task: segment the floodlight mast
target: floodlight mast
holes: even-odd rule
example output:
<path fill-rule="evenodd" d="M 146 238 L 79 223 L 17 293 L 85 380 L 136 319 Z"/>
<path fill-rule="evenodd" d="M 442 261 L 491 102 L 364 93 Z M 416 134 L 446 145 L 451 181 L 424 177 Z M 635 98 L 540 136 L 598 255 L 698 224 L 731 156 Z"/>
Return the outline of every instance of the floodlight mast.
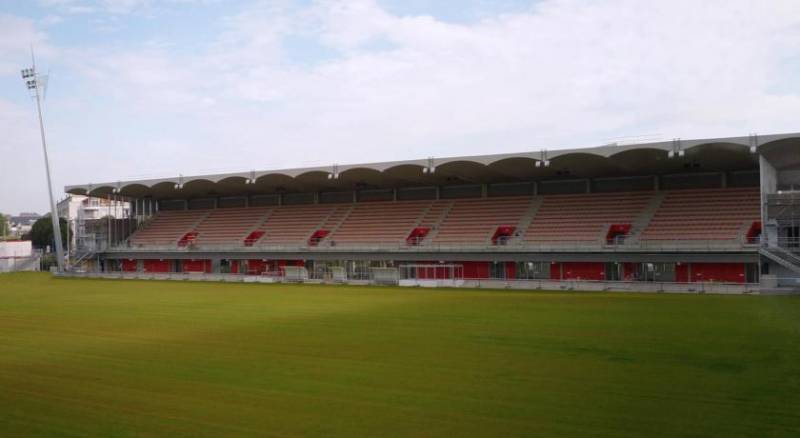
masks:
<path fill-rule="evenodd" d="M 51 210 L 51 218 L 55 244 L 58 272 L 64 272 L 65 264 L 64 253 L 61 238 L 61 234 L 59 218 L 53 195 L 50 167 L 45 134 L 41 104 L 41 99 L 40 90 L 43 85 L 36 70 L 34 53 L 31 48 L 32 63 L 32 67 L 21 71 L 23 80 L 25 80 L 27 88 L 31 91 L 36 102 L 39 121 L 40 132 L 44 158 L 50 206 Z"/>

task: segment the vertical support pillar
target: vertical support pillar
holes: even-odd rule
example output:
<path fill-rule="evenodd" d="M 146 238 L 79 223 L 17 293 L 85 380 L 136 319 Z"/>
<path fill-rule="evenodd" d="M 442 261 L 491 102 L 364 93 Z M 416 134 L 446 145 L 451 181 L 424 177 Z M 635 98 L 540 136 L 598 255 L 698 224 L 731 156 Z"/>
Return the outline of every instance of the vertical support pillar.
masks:
<path fill-rule="evenodd" d="M 727 188 L 728 186 L 728 173 L 726 172 L 722 172 L 721 175 L 721 187 L 723 188 Z"/>
<path fill-rule="evenodd" d="M 659 175 L 653 175 L 653 187 L 654 191 L 658 191 L 662 188 L 660 188 L 661 184 L 661 180 Z"/>
<path fill-rule="evenodd" d="M 397 188 L 393 188 L 392 191 L 392 200 L 396 202 L 398 198 L 397 197 Z"/>
<path fill-rule="evenodd" d="M 488 196 L 488 184 L 485 184 L 485 183 L 481 185 L 481 197 L 483 198 L 487 198 Z"/>
<path fill-rule="evenodd" d="M 538 196 L 539 194 L 539 185 L 537 181 L 534 181 L 532 182 L 533 186 L 533 194 L 534 196 Z"/>
<path fill-rule="evenodd" d="M 591 179 L 589 178 L 590 179 L 586 179 L 585 184 L 586 182 L 585 193 L 588 193 L 586 194 L 592 193 L 591 186 Z"/>
<path fill-rule="evenodd" d="M 111 194 L 108 194 L 106 199 L 107 203 L 106 202 L 107 232 L 107 247 L 111 248 L 112 242 L 111 218 L 110 214 L 111 198 Z"/>
<path fill-rule="evenodd" d="M 435 186 L 436 190 L 435 198 L 436 200 L 440 200 L 441 198 L 441 193 L 440 186 L 436 185 L 438 186 Z"/>

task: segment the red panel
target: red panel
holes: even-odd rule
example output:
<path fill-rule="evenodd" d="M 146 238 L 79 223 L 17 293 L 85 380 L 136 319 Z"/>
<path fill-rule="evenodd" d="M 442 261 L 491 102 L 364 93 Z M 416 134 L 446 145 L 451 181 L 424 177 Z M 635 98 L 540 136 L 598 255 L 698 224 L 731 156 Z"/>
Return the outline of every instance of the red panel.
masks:
<path fill-rule="evenodd" d="M 561 264 L 559 263 L 551 263 L 550 268 L 550 279 L 553 280 L 561 280 Z"/>
<path fill-rule="evenodd" d="M 182 260 L 182 272 L 198 272 L 211 273 L 211 260 Z"/>
<path fill-rule="evenodd" d="M 314 232 L 310 238 L 309 237 L 308 244 L 311 246 L 317 246 L 321 240 L 325 238 L 330 232 L 329 230 L 324 229 L 320 229 L 315 231 Z"/>
<path fill-rule="evenodd" d="M 489 262 L 463 262 L 463 275 L 465 279 L 489 279 Z"/>
<path fill-rule="evenodd" d="M 263 260 L 257 259 L 252 259 L 247 261 L 247 274 L 254 275 L 260 275 L 267 271 L 267 262 Z"/>
<path fill-rule="evenodd" d="M 230 272 L 233 274 L 238 274 L 239 272 L 240 261 L 238 260 L 232 260 L 234 261 L 230 261 Z"/>
<path fill-rule="evenodd" d="M 263 231 L 257 230 L 250 233 L 249 233 L 247 237 L 245 238 L 244 243 L 245 246 L 251 247 L 266 233 Z"/>
<path fill-rule="evenodd" d="M 754 221 L 749 228 L 747 234 L 747 243 L 758 243 L 758 239 L 759 239 L 762 233 L 762 226 L 761 221 Z"/>
<path fill-rule="evenodd" d="M 637 263 L 625 262 L 623 265 L 623 280 L 627 281 L 631 281 L 635 280 L 636 273 L 637 269 Z"/>
<path fill-rule="evenodd" d="M 564 279 L 589 280 L 605 280 L 605 264 L 601 262 L 564 262 Z"/>
<path fill-rule="evenodd" d="M 122 261 L 121 268 L 123 272 L 136 272 L 138 268 L 138 262 L 137 260 L 129 259 L 123 259 Z"/>
<path fill-rule="evenodd" d="M 491 238 L 493 244 L 498 244 L 498 240 L 503 239 L 507 239 L 513 236 L 514 231 L 516 230 L 516 226 L 504 225 L 498 227 L 493 235 L 492 240 Z"/>
<path fill-rule="evenodd" d="M 631 224 L 614 224 L 610 225 L 606 237 L 607 243 L 613 243 L 615 239 L 619 236 L 624 236 L 629 234 L 631 228 Z"/>
<path fill-rule="evenodd" d="M 163 273 L 170 272 L 170 260 L 162 260 L 148 259 L 143 261 L 143 268 L 144 272 L 148 272 Z"/>
<path fill-rule="evenodd" d="M 692 282 L 701 282 L 705 281 L 718 282 L 744 283 L 745 279 L 745 265 L 742 263 L 692 263 L 691 270 Z"/>
<path fill-rule="evenodd" d="M 430 231 L 430 228 L 426 227 L 418 227 L 413 229 L 406 239 L 406 243 L 409 245 L 418 245 Z"/>
<path fill-rule="evenodd" d="M 689 263 L 680 263 L 676 264 L 675 271 L 675 281 L 679 283 L 689 283 Z"/>
<path fill-rule="evenodd" d="M 515 279 L 516 277 L 516 263 L 514 262 L 506 262 L 505 269 L 506 279 Z"/>
<path fill-rule="evenodd" d="M 187 233 L 179 240 L 178 245 L 179 247 L 183 247 L 187 246 L 195 241 L 199 233 L 195 231 L 192 231 Z"/>

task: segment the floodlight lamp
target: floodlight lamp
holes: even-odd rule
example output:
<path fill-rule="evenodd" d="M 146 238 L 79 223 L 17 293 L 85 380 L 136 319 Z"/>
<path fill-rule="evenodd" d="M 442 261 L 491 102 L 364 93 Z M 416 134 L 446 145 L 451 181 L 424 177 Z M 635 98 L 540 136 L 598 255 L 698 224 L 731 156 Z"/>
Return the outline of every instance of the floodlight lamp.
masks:
<path fill-rule="evenodd" d="M 685 151 L 683 150 L 679 150 L 678 152 L 678 156 L 681 157 L 683 157 L 685 155 Z"/>
<path fill-rule="evenodd" d="M 550 165 L 550 161 L 549 160 L 545 160 L 544 162 L 544 166 L 547 167 L 551 166 Z"/>
<path fill-rule="evenodd" d="M 754 154 L 757 152 L 757 147 L 755 145 L 751 145 L 753 146 L 750 146 L 750 152 Z"/>
<path fill-rule="evenodd" d="M 536 161 L 535 163 L 535 167 L 538 168 L 540 168 L 542 166 L 542 162 L 540 161 Z"/>
<path fill-rule="evenodd" d="M 673 151 L 669 151 L 668 154 L 668 158 L 673 158 L 675 156 L 675 152 Z"/>
<path fill-rule="evenodd" d="M 429 172 L 430 173 L 432 174 L 435 173 L 436 167 L 430 167 Z"/>
<path fill-rule="evenodd" d="M 37 85 L 36 81 L 37 80 L 34 79 L 26 81 L 27 87 L 29 89 L 36 89 Z"/>

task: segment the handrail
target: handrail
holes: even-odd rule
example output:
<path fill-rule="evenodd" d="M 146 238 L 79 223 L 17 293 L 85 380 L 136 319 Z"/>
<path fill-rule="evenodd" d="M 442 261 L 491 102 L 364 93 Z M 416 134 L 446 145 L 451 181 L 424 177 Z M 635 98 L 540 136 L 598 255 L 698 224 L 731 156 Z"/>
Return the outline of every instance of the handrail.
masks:
<path fill-rule="evenodd" d="M 433 243 L 421 241 L 410 244 L 395 241 L 387 242 L 363 243 L 329 242 L 323 241 L 318 245 L 310 245 L 306 243 L 277 245 L 273 244 L 256 244 L 248 247 L 243 244 L 195 244 L 185 247 L 179 247 L 175 244 L 164 245 L 162 244 L 135 246 L 122 245 L 109 248 L 108 252 L 152 252 L 157 251 L 180 252 L 298 252 L 354 252 L 385 251 L 405 253 L 426 252 L 463 252 L 472 251 L 495 252 L 611 252 L 662 251 L 692 252 L 705 251 L 731 251 L 756 250 L 761 242 L 744 239 L 728 240 L 639 240 L 631 242 L 623 238 L 611 243 L 595 240 L 542 243 L 535 243 L 514 239 L 509 239 L 498 245 L 465 242 L 451 243 Z"/>

